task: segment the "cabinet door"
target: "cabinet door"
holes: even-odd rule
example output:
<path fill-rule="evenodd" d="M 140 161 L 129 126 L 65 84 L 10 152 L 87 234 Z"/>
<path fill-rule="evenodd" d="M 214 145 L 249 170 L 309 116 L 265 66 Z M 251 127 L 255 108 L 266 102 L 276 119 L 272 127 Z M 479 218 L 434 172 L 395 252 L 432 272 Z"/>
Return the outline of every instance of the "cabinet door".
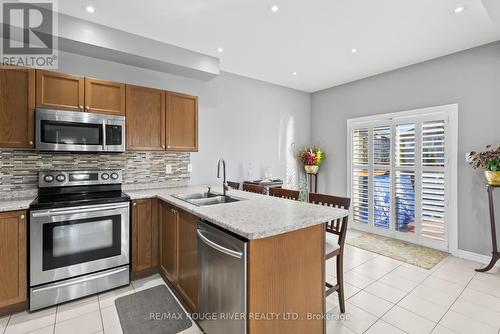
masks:
<path fill-rule="evenodd" d="M 0 123 L 3 127 L 0 131 L 0 147 L 13 148 L 30 148 L 34 147 L 34 118 L 35 96 L 35 70 L 23 68 L 5 67 L 0 67 Z"/>
<path fill-rule="evenodd" d="M 160 90 L 136 86 L 126 85 L 126 102 L 127 150 L 165 150 L 165 92 Z"/>
<path fill-rule="evenodd" d="M 153 228 L 152 219 L 152 201 L 148 199 L 144 199 L 140 200 L 134 200 L 132 206 L 132 271 L 137 272 L 142 270 L 151 268 L 153 264 L 152 253 L 152 232 Z"/>
<path fill-rule="evenodd" d="M 197 226 L 198 218 L 195 216 L 186 212 L 179 210 L 178 217 L 178 288 L 194 312 L 197 306 L 198 286 L 197 239 Z"/>
<path fill-rule="evenodd" d="M 26 301 L 27 289 L 27 255 L 26 232 L 26 211 L 15 211 L 13 212 L 6 212 L 0 213 L 0 307 L 5 307 Z"/>
<path fill-rule="evenodd" d="M 115 115 L 125 115 L 125 84 L 89 78 L 85 78 L 85 111 L 91 112 Z"/>
<path fill-rule="evenodd" d="M 176 151 L 198 151 L 198 97 L 177 93 L 167 92 L 167 114 L 166 121 L 167 143 L 167 150 Z"/>
<path fill-rule="evenodd" d="M 177 240 L 178 226 L 177 211 L 170 205 L 164 202 L 160 202 L 160 269 L 170 282 L 175 283 L 177 282 L 178 272 L 178 261 Z"/>
<path fill-rule="evenodd" d="M 84 77 L 42 70 L 36 70 L 36 107 L 39 108 L 58 109 L 74 111 L 83 111 L 84 101 Z"/>

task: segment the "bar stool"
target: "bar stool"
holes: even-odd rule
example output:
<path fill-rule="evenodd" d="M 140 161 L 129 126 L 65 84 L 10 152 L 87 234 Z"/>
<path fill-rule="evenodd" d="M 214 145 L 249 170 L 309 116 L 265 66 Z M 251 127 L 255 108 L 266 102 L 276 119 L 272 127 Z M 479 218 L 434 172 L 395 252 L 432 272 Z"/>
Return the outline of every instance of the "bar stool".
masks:
<path fill-rule="evenodd" d="M 346 236 L 348 220 L 348 216 L 332 221 L 326 223 L 325 255 L 325 261 L 336 256 L 336 272 L 337 284 L 335 285 L 325 282 L 327 288 L 326 292 L 326 296 L 328 296 L 334 292 L 338 292 L 339 302 L 341 313 L 345 313 L 345 301 L 343 275 L 343 260 L 344 248 Z M 314 193 L 309 193 L 309 202 L 316 204 L 335 207 L 349 210 L 350 204 L 350 198 L 339 197 Z"/>

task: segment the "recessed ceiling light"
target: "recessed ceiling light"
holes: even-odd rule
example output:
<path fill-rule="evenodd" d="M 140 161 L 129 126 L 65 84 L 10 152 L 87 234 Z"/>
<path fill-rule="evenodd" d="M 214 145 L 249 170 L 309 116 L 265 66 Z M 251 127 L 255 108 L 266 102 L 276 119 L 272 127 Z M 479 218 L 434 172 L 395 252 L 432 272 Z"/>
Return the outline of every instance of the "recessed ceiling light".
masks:
<path fill-rule="evenodd" d="M 292 75 L 296 76 L 298 74 L 295 70 L 293 73 L 292 71 Z"/>
<path fill-rule="evenodd" d="M 94 7 L 89 5 L 90 6 L 86 6 L 85 9 L 88 13 L 95 13 L 95 9 Z"/>
<path fill-rule="evenodd" d="M 464 11 L 464 7 L 462 6 L 460 6 L 456 8 L 455 7 L 454 12 L 458 14 L 459 13 L 463 12 Z"/>
<path fill-rule="evenodd" d="M 355 48 L 354 48 L 350 51 L 354 54 L 355 52 L 356 54 L 358 50 Z"/>
<path fill-rule="evenodd" d="M 224 49 L 222 47 L 218 47 L 220 48 L 217 48 L 217 50 L 219 53 L 223 53 Z"/>
<path fill-rule="evenodd" d="M 275 5 L 272 5 L 270 8 L 272 12 L 277 12 L 279 10 L 279 6 Z"/>

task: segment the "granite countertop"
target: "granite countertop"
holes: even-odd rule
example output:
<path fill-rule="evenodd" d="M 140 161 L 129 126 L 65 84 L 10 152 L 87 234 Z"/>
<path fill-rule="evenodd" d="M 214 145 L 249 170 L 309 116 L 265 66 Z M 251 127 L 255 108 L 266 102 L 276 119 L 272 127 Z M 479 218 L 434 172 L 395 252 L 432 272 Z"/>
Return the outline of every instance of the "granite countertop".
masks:
<path fill-rule="evenodd" d="M 228 195 L 242 199 L 242 201 L 201 207 L 173 197 L 174 194 L 185 194 L 206 191 L 207 187 L 195 186 L 187 187 L 149 189 L 139 190 L 123 190 L 132 199 L 158 198 L 219 226 L 248 239 L 256 239 L 268 237 L 312 226 L 343 217 L 348 214 L 346 210 L 273 197 L 235 190 L 229 190 Z M 27 210 L 35 197 L 28 197 L 24 198 L 0 199 L 0 212 L 20 210 Z M 213 187 L 211 191 L 221 193 L 221 187 Z"/>
<path fill-rule="evenodd" d="M 18 198 L 4 199 L 0 199 L 0 212 L 10 211 L 23 210 L 27 210 L 29 207 L 31 203 L 35 198 L 36 197 L 29 197 L 25 198 Z"/>
<path fill-rule="evenodd" d="M 243 237 L 249 239 L 258 239 L 272 236 L 312 226 L 343 217 L 349 214 L 346 210 L 301 202 L 235 190 L 230 190 L 227 194 L 244 200 L 236 202 L 200 207 L 171 196 L 175 194 L 185 194 L 206 191 L 207 187 L 193 186 L 188 187 L 156 189 L 134 190 L 123 191 L 133 199 L 158 198 Z M 221 188 L 213 187 L 213 192 L 221 192 Z"/>

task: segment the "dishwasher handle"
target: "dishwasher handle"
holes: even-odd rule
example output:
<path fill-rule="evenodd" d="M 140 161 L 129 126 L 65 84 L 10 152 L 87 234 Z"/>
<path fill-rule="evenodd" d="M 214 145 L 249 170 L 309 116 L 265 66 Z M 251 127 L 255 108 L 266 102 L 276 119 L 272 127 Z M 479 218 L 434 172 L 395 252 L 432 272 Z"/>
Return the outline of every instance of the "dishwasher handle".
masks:
<path fill-rule="evenodd" d="M 206 244 L 214 249 L 219 251 L 225 254 L 239 259 L 243 258 L 243 253 L 228 249 L 210 240 L 198 229 L 197 228 L 197 233 L 200 239 Z"/>

